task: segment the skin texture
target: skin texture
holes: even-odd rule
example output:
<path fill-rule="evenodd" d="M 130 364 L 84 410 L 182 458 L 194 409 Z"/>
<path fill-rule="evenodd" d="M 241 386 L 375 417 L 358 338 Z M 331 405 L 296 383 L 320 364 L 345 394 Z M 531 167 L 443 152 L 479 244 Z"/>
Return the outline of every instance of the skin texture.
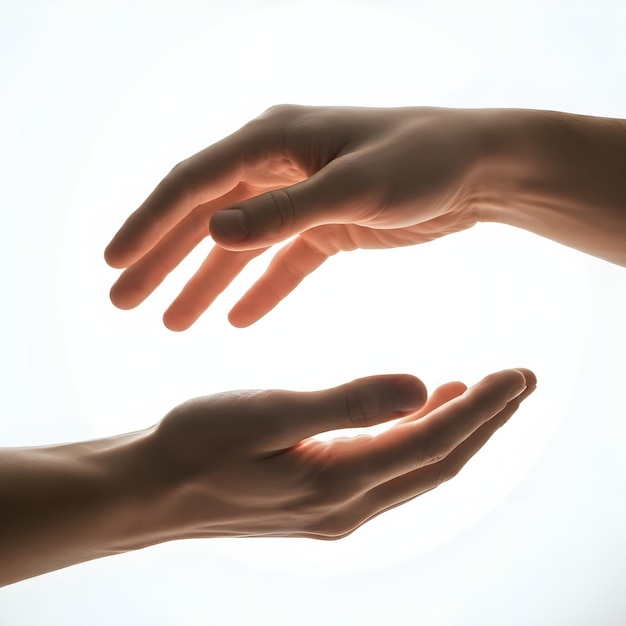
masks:
<path fill-rule="evenodd" d="M 195 246 L 210 234 L 217 245 L 165 314 L 165 324 L 174 331 L 188 328 L 252 258 L 278 243 L 294 238 L 275 255 L 266 273 L 230 312 L 231 323 L 246 327 L 270 310 L 328 257 L 343 249 L 391 247 L 425 242 L 484 221 L 497 221 L 526 229 L 625 266 L 626 134 L 623 121 L 538 111 L 407 109 L 348 109 L 283 106 L 273 108 L 232 135 L 176 166 L 118 232 L 104 254 L 111 265 L 125 269 L 110 293 L 114 304 L 127 309 L 140 304 Z M 380 513 L 420 495 L 454 476 L 518 407 L 537 384 L 533 372 L 519 368 L 492 374 L 470 389 L 455 381 L 436 390 L 427 401 L 423 383 L 407 375 L 374 377 L 316 393 L 273 391 L 231 392 L 193 400 L 174 409 L 153 429 L 98 441 L 37 448 L 0 450 L 0 585 L 77 563 L 174 539 L 197 537 L 273 536 L 339 539 Z M 320 442 L 311 436 L 330 430 L 371 425 L 398 419 L 389 430 L 376 436 Z"/>
<path fill-rule="evenodd" d="M 249 326 L 273 308 L 305 278 L 334 253 L 362 248 L 388 248 L 426 242 L 470 227 L 480 221 L 496 221 L 523 228 L 610 261 L 626 266 L 626 175 L 626 123 L 620 120 L 527 110 L 499 110 L 319 108 L 286 105 L 274 107 L 232 135 L 178 164 L 122 226 L 107 248 L 104 258 L 114 267 L 125 269 L 111 290 L 111 301 L 120 308 L 133 308 L 142 302 L 198 243 L 210 235 L 217 244 L 165 313 L 164 322 L 171 330 L 184 330 L 194 323 L 251 259 L 292 237 L 274 256 L 266 271 L 229 313 L 234 326 Z"/>
<path fill-rule="evenodd" d="M 334 540 L 349 534 L 372 517 L 412 499 L 453 477 L 462 467 L 511 416 L 536 386 L 535 374 L 524 368 L 493 373 L 468 390 L 462 382 L 451 382 L 435 390 L 428 399 L 422 381 L 410 375 L 373 376 L 320 392 L 236 391 L 191 400 L 175 408 L 155 426 L 144 431 L 96 441 L 37 448 L 0 450 L 0 556 L 0 584 L 4 585 L 73 564 L 144 547 L 169 540 L 197 537 L 282 536 Z M 373 425 L 395 420 L 390 429 L 376 435 L 321 441 L 312 437 L 324 431 Z"/>

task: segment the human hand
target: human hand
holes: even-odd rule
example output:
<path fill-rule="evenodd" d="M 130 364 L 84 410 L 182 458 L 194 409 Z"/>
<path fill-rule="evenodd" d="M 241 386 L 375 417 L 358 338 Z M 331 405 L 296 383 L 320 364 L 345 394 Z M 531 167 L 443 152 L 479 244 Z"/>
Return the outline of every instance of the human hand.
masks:
<path fill-rule="evenodd" d="M 469 390 L 459 381 L 441 386 L 427 400 L 424 385 L 411 375 L 373 376 L 321 392 L 253 391 L 229 392 L 192 400 L 174 409 L 156 426 L 142 431 L 91 441 L 31 448 L 0 448 L 0 501 L 7 503 L 0 524 L 0 586 L 67 566 L 172 540 L 195 537 L 274 536 L 336 539 L 345 536 L 376 515 L 420 495 L 455 475 L 535 388 L 534 373 L 524 369 L 503 371 L 489 376 Z M 345 428 L 369 426 L 396 419 L 395 425 L 379 435 L 321 441 L 312 437 L 318 433 Z"/>
<path fill-rule="evenodd" d="M 141 469 L 132 475 L 146 477 L 140 492 L 156 494 L 156 504 L 146 509 L 151 539 L 138 542 L 142 545 L 165 540 L 198 537 L 274 536 L 337 539 L 345 536 L 376 515 L 412 499 L 453 477 L 516 410 L 522 400 L 535 389 L 536 377 L 526 369 L 502 371 L 488 376 L 470 389 L 457 381 L 439 387 L 427 401 L 425 388 L 418 379 L 405 375 L 369 377 L 321 392 L 255 391 L 230 392 L 192 400 L 171 411 L 151 434 L 147 454 L 141 455 Z M 388 431 L 376 435 L 321 441 L 311 437 L 324 431 L 374 425 L 401 417 Z"/>
<path fill-rule="evenodd" d="M 172 330 L 186 330 L 254 257 L 276 244 L 296 236 L 273 257 L 265 273 L 230 311 L 229 319 L 234 326 L 248 326 L 263 316 L 331 255 L 343 250 L 404 246 L 423 242 L 470 227 L 477 221 L 472 207 L 485 151 L 485 115 L 482 111 L 421 108 L 378 109 L 287 106 L 272 108 L 230 136 L 177 165 L 126 222 L 108 246 L 104 257 L 113 267 L 126 268 L 111 290 L 111 299 L 118 308 L 133 308 L 143 301 L 209 232 L 217 244 L 165 313 L 163 322 Z"/>

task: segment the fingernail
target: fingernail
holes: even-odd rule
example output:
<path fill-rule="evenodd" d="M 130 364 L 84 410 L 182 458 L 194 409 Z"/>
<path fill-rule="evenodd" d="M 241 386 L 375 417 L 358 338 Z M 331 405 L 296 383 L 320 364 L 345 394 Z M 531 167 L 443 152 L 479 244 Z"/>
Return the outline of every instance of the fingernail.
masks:
<path fill-rule="evenodd" d="M 246 217 L 244 211 L 240 209 L 234 208 L 217 212 L 211 219 L 211 231 L 226 243 L 239 243 L 244 241 L 249 235 L 248 227 Z"/>
<path fill-rule="evenodd" d="M 416 411 L 424 405 L 425 399 L 425 392 L 411 380 L 405 380 L 392 383 L 390 389 L 391 398 L 394 408 L 398 412 Z"/>

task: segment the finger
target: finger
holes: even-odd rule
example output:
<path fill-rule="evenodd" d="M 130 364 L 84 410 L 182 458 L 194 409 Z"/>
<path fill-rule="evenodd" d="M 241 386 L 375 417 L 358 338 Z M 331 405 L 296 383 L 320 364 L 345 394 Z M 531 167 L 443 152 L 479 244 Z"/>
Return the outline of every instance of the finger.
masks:
<path fill-rule="evenodd" d="M 418 410 L 425 402 L 427 394 L 424 384 L 416 377 L 408 375 L 381 375 L 364 378 L 324 391 L 303 393 L 276 391 L 263 393 L 262 402 L 255 398 L 250 413 L 253 417 L 249 427 L 259 450 L 271 452 L 291 447 L 305 439 L 320 433 L 339 429 L 371 426 L 404 416 L 409 412 Z"/>
<path fill-rule="evenodd" d="M 227 287 L 251 260 L 265 251 L 264 249 L 236 252 L 225 250 L 219 247 L 215 246 L 195 274 L 186 284 L 181 292 L 164 313 L 163 320 L 167 328 L 174 331 L 183 331 L 190 327 Z"/>
<path fill-rule="evenodd" d="M 361 444 L 361 449 L 350 459 L 346 458 L 346 471 L 370 486 L 380 484 L 409 472 L 440 461 L 484 424 L 504 409 L 511 400 L 523 393 L 527 383 L 525 374 L 518 370 L 506 370 L 488 376 L 458 397 L 416 421 L 399 425 Z"/>
<path fill-rule="evenodd" d="M 334 225 L 325 225 L 310 229 L 301 234 L 277 253 L 265 273 L 240 300 L 230 312 L 229 319 L 235 327 L 243 327 L 251 325 L 266 314 L 288 295 L 310 274 L 331 256 L 340 251 L 353 250 L 362 243 L 367 243 L 366 238 L 360 233 L 371 229 L 361 229 L 353 225 L 340 226 Z"/>
<path fill-rule="evenodd" d="M 435 390 L 429 397 L 425 405 L 418 411 L 399 420 L 398 424 L 409 423 L 421 418 L 436 409 L 464 393 L 468 388 L 463 382 L 453 381 L 442 385 Z"/>
<path fill-rule="evenodd" d="M 449 453 L 445 458 L 438 462 L 408 473 L 385 483 L 369 491 L 364 497 L 366 510 L 375 512 L 369 519 L 385 511 L 400 505 L 430 490 L 455 477 L 473 456 L 480 450 L 499 428 L 503 426 L 518 409 L 522 401 L 528 397 L 536 388 L 536 384 L 528 380 L 528 387 L 522 394 L 508 403 L 498 414 L 488 421 L 469 437 Z"/>
<path fill-rule="evenodd" d="M 274 143 L 268 133 L 263 133 L 258 124 L 245 126 L 237 132 L 181 162 L 171 170 L 136 211 L 132 213 L 105 249 L 105 259 L 109 265 L 120 268 L 129 266 L 144 255 L 172 228 L 197 206 L 222 196 L 237 186 L 242 179 L 246 162 L 256 162 L 260 151 L 268 151 Z"/>
<path fill-rule="evenodd" d="M 271 310 L 300 284 L 303 279 L 324 263 L 328 255 L 311 246 L 304 238 L 298 237 L 282 249 L 275 255 L 263 276 L 250 288 L 229 313 L 229 320 L 235 327 L 246 327 L 257 321 Z"/>
<path fill-rule="evenodd" d="M 235 250 L 250 249 L 272 245 L 318 225 L 350 223 L 364 219 L 374 211 L 378 202 L 375 194 L 368 193 L 369 177 L 366 170 L 360 167 L 351 154 L 338 158 L 310 177 L 291 186 L 265 193 L 217 212 L 212 218 L 210 224 L 211 234 L 217 243 L 223 247 Z"/>
<path fill-rule="evenodd" d="M 114 305 L 123 309 L 133 308 L 145 300 L 198 244 L 209 235 L 208 225 L 210 216 L 219 208 L 229 203 L 250 196 L 250 191 L 243 185 L 239 185 L 228 193 L 215 200 L 196 207 L 140 259 L 123 272 L 111 289 L 110 298 Z"/>

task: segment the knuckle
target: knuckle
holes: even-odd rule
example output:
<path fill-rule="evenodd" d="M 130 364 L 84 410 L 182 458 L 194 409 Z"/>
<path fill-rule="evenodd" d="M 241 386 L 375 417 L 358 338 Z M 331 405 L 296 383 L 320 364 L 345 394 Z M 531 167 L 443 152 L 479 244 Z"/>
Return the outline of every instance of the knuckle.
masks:
<path fill-rule="evenodd" d="M 464 465 L 465 464 L 454 459 L 445 459 L 438 464 L 436 468 L 435 479 L 435 486 L 438 486 L 456 477 L 459 473 Z"/>
<path fill-rule="evenodd" d="M 195 205 L 199 204 L 198 198 L 199 196 L 198 187 L 193 178 L 189 165 L 189 159 L 185 159 L 174 166 L 169 173 L 168 177 L 174 189 L 176 195 L 184 199 L 188 199 Z"/>
<path fill-rule="evenodd" d="M 325 260 L 339 251 L 332 244 L 329 237 L 321 239 L 316 238 L 316 233 L 319 233 L 319 227 L 301 233 L 299 239 L 304 247 L 306 248 L 309 255 Z"/>
<path fill-rule="evenodd" d="M 270 107 L 258 116 L 245 124 L 244 129 L 250 136 L 255 137 L 259 145 L 266 145 L 269 140 L 282 144 L 287 129 L 291 123 L 299 117 L 300 106 L 291 104 L 278 104 Z"/>
<path fill-rule="evenodd" d="M 265 118 L 282 118 L 293 115 L 297 111 L 301 108 L 298 105 L 281 103 L 283 104 L 279 104 L 273 105 L 266 109 L 260 117 Z"/>
<path fill-rule="evenodd" d="M 164 254 L 163 250 L 158 247 L 154 247 L 150 252 L 150 255 L 157 266 L 161 267 L 165 272 L 169 274 L 175 267 L 171 260 Z"/>
<path fill-rule="evenodd" d="M 307 494 L 298 502 L 298 513 L 308 520 L 306 530 L 315 538 L 329 541 L 341 539 L 355 531 L 368 517 L 363 511 L 363 498 L 355 492 L 354 486 L 346 476 L 321 468 L 306 481 L 307 485 L 302 491 Z"/>
<path fill-rule="evenodd" d="M 192 239 L 194 246 L 198 244 L 210 235 L 209 225 L 210 217 L 207 216 L 206 212 L 200 210 L 196 207 L 189 215 L 189 220 L 191 224 L 190 230 L 192 234 Z"/>
<path fill-rule="evenodd" d="M 390 412 L 390 402 L 389 393 L 385 388 L 384 392 L 379 386 L 367 385 L 352 385 L 346 389 L 345 396 L 345 412 L 348 427 L 363 427 L 371 425 L 374 420 Z"/>
<path fill-rule="evenodd" d="M 280 189 L 270 192 L 269 195 L 274 211 L 273 219 L 277 219 L 276 228 L 280 231 L 284 231 L 292 229 L 296 221 L 296 212 L 291 194 L 285 189 Z"/>
<path fill-rule="evenodd" d="M 369 183 L 371 180 L 372 168 L 368 167 L 368 161 L 362 154 L 356 152 L 345 154 L 338 158 L 332 163 L 336 166 L 332 169 L 334 174 L 340 176 L 343 183 L 348 185 L 353 190 L 369 187 Z"/>
<path fill-rule="evenodd" d="M 313 530 L 318 539 L 329 541 L 336 541 L 346 537 L 355 531 L 359 524 L 351 519 L 351 517 L 344 511 L 340 510 L 319 518 L 314 525 Z"/>
<path fill-rule="evenodd" d="M 430 450 L 429 453 L 428 460 L 429 464 L 443 462 L 446 458 L 450 450 L 450 446 L 446 445 L 443 447 L 438 447 L 440 448 Z"/>
<path fill-rule="evenodd" d="M 298 284 L 307 276 L 308 272 L 298 264 L 298 260 L 287 257 L 282 257 L 276 260 L 280 265 L 282 270 L 288 279 L 290 285 L 293 284 Z"/>
<path fill-rule="evenodd" d="M 283 266 L 286 275 L 291 279 L 289 284 L 299 284 L 305 277 L 307 273 L 304 272 L 294 264 L 289 262 L 285 262 Z"/>
<path fill-rule="evenodd" d="M 425 432 L 422 442 L 418 449 L 412 468 L 418 468 L 423 466 L 436 464 L 445 460 L 453 446 L 449 442 L 440 440 L 441 438 L 427 432 Z"/>

